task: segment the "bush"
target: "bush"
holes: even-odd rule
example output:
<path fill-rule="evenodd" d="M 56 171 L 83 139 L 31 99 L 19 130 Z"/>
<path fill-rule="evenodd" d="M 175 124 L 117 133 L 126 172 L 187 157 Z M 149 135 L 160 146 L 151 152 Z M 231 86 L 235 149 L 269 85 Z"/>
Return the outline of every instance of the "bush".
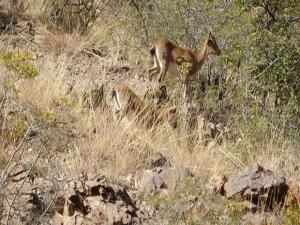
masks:
<path fill-rule="evenodd" d="M 83 0 L 79 1 L 57 0 L 46 0 L 43 11 L 42 19 L 45 23 L 51 27 L 61 29 L 67 32 L 72 32 L 76 31 L 82 34 L 86 33 L 93 25 L 98 18 L 102 11 L 107 5 L 107 1 L 103 0 Z"/>
<path fill-rule="evenodd" d="M 22 78 L 26 78 L 28 79 L 36 77 L 39 74 L 37 69 L 36 68 L 31 62 L 33 60 L 33 56 L 30 53 L 18 51 L 16 52 L 11 52 L 3 53 L 0 57 L 0 58 L 7 67 L 17 73 L 18 77 L 18 79 Z"/>

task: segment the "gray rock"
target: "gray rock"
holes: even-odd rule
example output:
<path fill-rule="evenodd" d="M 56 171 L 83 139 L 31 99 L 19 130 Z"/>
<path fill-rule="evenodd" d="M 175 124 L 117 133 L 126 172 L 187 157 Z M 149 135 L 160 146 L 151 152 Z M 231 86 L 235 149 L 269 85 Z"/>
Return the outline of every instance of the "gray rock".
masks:
<path fill-rule="evenodd" d="M 170 167 L 171 165 L 171 164 L 166 156 L 165 157 L 162 153 L 158 152 L 159 153 L 154 154 L 154 156 L 150 158 L 147 162 L 147 165 L 149 169 L 153 169 L 159 167 Z"/>
<path fill-rule="evenodd" d="M 252 204 L 260 206 L 261 209 L 268 210 L 272 210 L 277 204 L 282 205 L 288 190 L 288 186 L 284 177 L 274 175 L 272 171 L 266 170 L 261 166 L 255 163 L 254 165 L 246 169 L 238 174 L 234 176 L 230 177 L 224 186 L 225 194 L 227 198 L 232 198 L 238 195 L 242 196 L 242 198 L 251 202 Z"/>
<path fill-rule="evenodd" d="M 68 185 L 68 190 L 65 190 L 65 196 L 58 198 L 59 200 L 56 205 L 57 213 L 61 215 L 62 219 L 59 221 L 63 221 L 66 224 L 76 224 L 78 216 L 82 218 L 81 224 L 118 224 L 122 225 L 129 224 L 142 224 L 143 219 L 138 216 L 142 214 L 126 190 L 121 187 L 114 185 L 107 185 L 97 179 L 89 180 L 85 176 L 83 180 L 75 182 L 73 181 L 71 185 Z M 82 185 L 73 185 L 81 182 Z"/>
<path fill-rule="evenodd" d="M 145 193 L 149 193 L 162 190 L 175 191 L 176 188 L 179 181 L 192 176 L 191 172 L 186 168 L 182 167 L 172 167 L 168 168 L 158 168 L 151 170 L 147 170 L 141 171 L 136 174 L 135 181 L 135 188 L 136 188 L 141 192 Z"/>

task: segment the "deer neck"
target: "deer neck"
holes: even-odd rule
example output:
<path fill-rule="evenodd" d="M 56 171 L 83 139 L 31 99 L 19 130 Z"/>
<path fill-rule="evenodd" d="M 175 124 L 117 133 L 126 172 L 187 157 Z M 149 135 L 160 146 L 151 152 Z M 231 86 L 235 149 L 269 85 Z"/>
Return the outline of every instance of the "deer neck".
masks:
<path fill-rule="evenodd" d="M 205 42 L 205 44 L 200 49 L 196 50 L 194 54 L 195 54 L 195 59 L 197 66 L 198 70 L 200 69 L 207 58 L 208 56 L 207 46 Z"/>

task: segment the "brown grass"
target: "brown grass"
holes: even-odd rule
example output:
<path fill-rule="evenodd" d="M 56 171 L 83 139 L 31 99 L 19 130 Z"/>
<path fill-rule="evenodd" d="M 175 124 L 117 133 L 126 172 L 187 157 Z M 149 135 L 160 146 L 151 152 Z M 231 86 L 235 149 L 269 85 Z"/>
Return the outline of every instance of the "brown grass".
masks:
<path fill-rule="evenodd" d="M 110 179 L 117 180 L 136 169 L 144 167 L 144 161 L 155 153 L 160 152 L 170 157 L 172 165 L 189 167 L 196 176 L 207 179 L 215 174 L 231 174 L 255 162 L 259 163 L 268 168 L 280 173 L 282 172 L 282 162 L 287 165 L 284 171 L 289 171 L 288 178 L 294 180 L 298 177 L 292 170 L 296 160 L 293 156 L 293 143 L 286 140 L 282 143 L 277 143 L 279 132 L 274 132 L 271 138 L 262 133 L 258 133 L 258 140 L 265 140 L 260 143 L 253 143 L 253 139 L 241 134 L 245 132 L 238 124 L 230 129 L 238 129 L 243 139 L 237 140 L 226 140 L 225 136 L 220 138 L 223 142 L 218 144 L 213 140 L 202 139 L 206 136 L 205 131 L 197 127 L 192 136 L 187 134 L 182 123 L 175 131 L 167 123 L 152 130 L 141 129 L 131 122 L 115 123 L 110 110 L 104 111 L 82 110 L 81 106 L 75 104 L 68 112 L 75 120 L 75 127 L 81 138 L 75 143 L 71 143 L 71 147 L 68 152 L 62 155 L 65 160 L 61 161 L 61 167 L 67 174 L 75 176 L 79 171 L 96 172 L 103 171 Z M 69 62 L 67 55 L 61 55 L 57 58 L 47 55 L 40 64 L 40 76 L 32 80 L 23 81 L 18 84 L 19 91 L 19 101 L 23 104 L 33 105 L 46 112 L 55 110 L 54 100 L 64 97 L 63 88 Z M 192 144 L 188 143 L 192 139 Z"/>
<path fill-rule="evenodd" d="M 293 180 L 296 176 L 293 170 L 296 159 L 293 155 L 294 144 L 287 140 L 278 143 L 280 131 L 267 134 L 263 128 L 253 135 L 258 139 L 249 136 L 243 125 L 237 124 L 230 129 L 243 138 L 239 140 L 227 140 L 225 135 L 220 137 L 223 141 L 220 145 L 214 140 L 204 140 L 206 130 L 197 129 L 191 134 L 187 134 L 182 123 L 177 130 L 173 130 L 165 124 L 153 130 L 137 129 L 134 123 L 117 124 L 112 120 L 111 111 L 102 112 L 92 110 L 82 113 L 81 106 L 74 104 L 67 113 L 76 118 L 75 126 L 80 137 L 77 143 L 71 143 L 71 147 L 64 156 L 65 160 L 60 163 L 67 174 L 75 174 L 83 170 L 93 172 L 104 170 L 109 177 L 115 179 L 143 166 L 144 161 L 154 153 L 161 152 L 169 156 L 173 165 L 180 166 L 188 166 L 196 175 L 208 178 L 213 174 L 230 174 L 255 162 L 259 162 L 264 166 L 275 171 L 281 172 L 283 163 L 288 166 L 284 170 L 291 172 L 287 175 Z M 18 91 L 18 101 L 22 104 L 34 106 L 43 111 L 50 112 L 55 110 L 55 101 L 65 96 L 65 79 L 68 75 L 68 67 L 72 66 L 70 58 L 83 49 L 93 44 L 108 48 L 109 52 L 106 67 L 115 67 L 119 62 L 121 50 L 125 51 L 131 61 L 142 58 L 142 65 L 147 62 L 149 58 L 146 54 L 146 48 L 136 44 L 136 40 L 131 40 L 124 29 L 116 29 L 117 24 L 111 24 L 101 25 L 97 24 L 92 30 L 83 37 L 75 33 L 69 33 L 50 31 L 45 28 L 40 28 L 36 40 L 44 53 L 43 59 L 35 60 L 41 74 L 32 80 L 22 80 L 17 83 Z M 171 85 L 169 93 L 182 92 Z M 261 121 L 256 128 L 263 127 L 265 122 Z M 188 143 L 192 138 L 194 143 Z M 116 31 L 112 35 L 112 30 Z M 254 140 L 263 140 L 257 142 Z M 100 76 L 102 71 L 99 71 Z"/>

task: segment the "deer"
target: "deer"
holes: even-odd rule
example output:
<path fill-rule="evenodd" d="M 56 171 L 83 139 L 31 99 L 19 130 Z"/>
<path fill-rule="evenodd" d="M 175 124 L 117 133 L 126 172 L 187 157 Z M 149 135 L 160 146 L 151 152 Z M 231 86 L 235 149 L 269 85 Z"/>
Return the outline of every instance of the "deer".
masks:
<path fill-rule="evenodd" d="M 116 122 L 120 123 L 119 122 L 125 117 L 130 120 L 136 120 L 139 124 L 144 125 L 148 129 L 152 128 L 157 125 L 162 124 L 164 121 L 168 121 L 175 129 L 176 125 L 176 106 L 163 106 L 157 109 L 147 101 L 141 99 L 131 88 L 124 84 L 119 84 L 113 89 L 111 96 L 117 109 L 114 114 Z"/>
<path fill-rule="evenodd" d="M 149 76 L 149 80 L 152 81 L 152 79 L 155 74 L 159 74 L 158 82 L 161 83 L 165 80 L 166 73 L 171 73 L 170 76 L 185 75 L 185 98 L 188 97 L 187 102 L 190 103 L 192 98 L 191 93 L 191 84 L 195 79 L 198 72 L 201 68 L 205 61 L 209 55 L 220 55 L 221 51 L 218 46 L 215 38 L 210 29 L 208 36 L 205 40 L 201 48 L 194 51 L 181 47 L 169 40 L 163 37 L 158 38 L 155 42 L 154 46 L 150 49 L 150 53 L 152 57 L 154 62 L 154 66 L 148 70 Z"/>

